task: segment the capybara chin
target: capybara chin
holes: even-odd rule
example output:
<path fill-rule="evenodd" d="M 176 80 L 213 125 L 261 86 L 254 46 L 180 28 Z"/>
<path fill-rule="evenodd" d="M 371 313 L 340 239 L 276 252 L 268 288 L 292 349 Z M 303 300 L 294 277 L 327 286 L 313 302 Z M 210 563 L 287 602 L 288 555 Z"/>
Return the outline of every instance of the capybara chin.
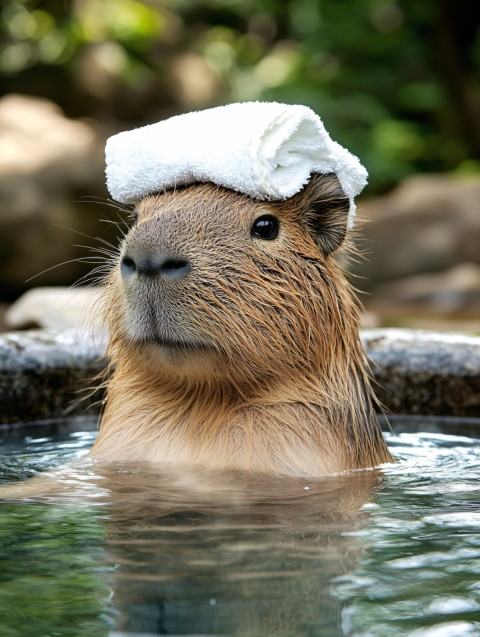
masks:
<path fill-rule="evenodd" d="M 98 460 L 187 464 L 221 469 L 248 470 L 290 475 L 323 475 L 346 470 L 371 467 L 391 460 L 378 424 L 362 346 L 359 339 L 359 310 L 334 256 L 346 238 L 349 202 L 334 174 L 314 175 L 302 191 L 286 201 L 262 202 L 206 182 L 144 197 L 136 207 L 137 221 L 125 237 L 118 260 L 107 280 L 105 313 L 110 332 L 109 353 L 112 371 L 98 439 L 91 453 Z"/>

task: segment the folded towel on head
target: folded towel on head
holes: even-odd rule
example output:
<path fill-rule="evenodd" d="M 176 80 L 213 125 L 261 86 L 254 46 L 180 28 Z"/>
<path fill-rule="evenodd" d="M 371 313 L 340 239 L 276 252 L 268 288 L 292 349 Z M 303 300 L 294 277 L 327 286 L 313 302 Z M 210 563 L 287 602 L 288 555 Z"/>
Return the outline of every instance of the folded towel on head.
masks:
<path fill-rule="evenodd" d="M 349 226 L 353 225 L 355 210 L 354 197 L 360 193 L 367 181 L 367 172 L 356 156 L 331 139 L 320 118 L 309 107 L 265 102 L 244 102 L 178 116 L 151 125 L 118 134 L 108 139 L 106 147 L 106 172 L 108 189 L 114 199 L 123 203 L 135 203 L 144 195 L 198 182 L 210 182 L 261 199 L 278 200 L 288 198 L 299 192 L 308 181 L 312 173 L 336 173 L 345 194 L 350 198 Z"/>

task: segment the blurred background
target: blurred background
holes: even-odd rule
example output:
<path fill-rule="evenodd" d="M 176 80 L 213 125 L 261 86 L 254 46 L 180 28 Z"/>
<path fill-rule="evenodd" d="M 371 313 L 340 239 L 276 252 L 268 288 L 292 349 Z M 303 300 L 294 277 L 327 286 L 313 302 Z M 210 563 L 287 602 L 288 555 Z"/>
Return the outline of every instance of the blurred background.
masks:
<path fill-rule="evenodd" d="M 349 265 L 354 285 L 365 292 L 361 297 L 366 309 L 365 324 L 423 327 L 480 332 L 480 2 L 474 0 L 171 0 L 142 2 L 135 0 L 1 0 L 0 17 L 0 328 L 57 324 L 59 294 L 34 296 L 11 309 L 10 304 L 29 288 L 82 283 L 99 260 L 91 250 L 117 240 L 119 215 L 108 203 L 103 170 L 103 147 L 108 135 L 183 112 L 241 100 L 275 100 L 309 105 L 321 116 L 333 138 L 357 154 L 370 172 L 370 184 L 359 201 L 359 216 L 366 221 L 357 240 L 362 256 Z M 62 321 L 85 301 L 81 291 L 72 300 L 66 292 L 60 298 Z"/>

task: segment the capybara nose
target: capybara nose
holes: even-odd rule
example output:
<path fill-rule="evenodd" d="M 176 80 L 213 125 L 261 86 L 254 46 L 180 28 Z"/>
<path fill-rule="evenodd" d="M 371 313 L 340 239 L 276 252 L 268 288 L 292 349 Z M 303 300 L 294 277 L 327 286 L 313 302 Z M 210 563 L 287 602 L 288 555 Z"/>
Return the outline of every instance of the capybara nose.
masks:
<path fill-rule="evenodd" d="M 142 256 L 134 258 L 130 255 L 126 254 L 122 258 L 120 266 L 121 272 L 124 277 L 129 277 L 136 273 L 143 276 L 150 277 L 154 277 L 159 276 L 170 279 L 175 279 L 182 278 L 190 272 L 191 268 L 190 262 L 185 259 L 175 257 L 159 255 L 155 256 Z"/>

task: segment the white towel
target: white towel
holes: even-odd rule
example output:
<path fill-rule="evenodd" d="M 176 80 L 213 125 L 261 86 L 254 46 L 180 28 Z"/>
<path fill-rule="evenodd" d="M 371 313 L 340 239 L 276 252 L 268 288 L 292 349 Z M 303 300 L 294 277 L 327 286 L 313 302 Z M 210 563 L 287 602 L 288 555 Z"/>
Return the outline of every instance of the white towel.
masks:
<path fill-rule="evenodd" d="M 309 107 L 276 103 L 244 102 L 181 115 L 144 127 L 120 133 L 108 139 L 106 147 L 106 172 L 108 189 L 114 199 L 123 203 L 134 203 L 147 194 L 197 182 L 211 182 L 262 200 L 281 200 L 292 196 L 301 190 L 313 173 L 335 173 L 350 201 L 349 226 L 352 227 L 355 211 L 354 197 L 360 193 L 367 181 L 367 172 L 356 156 L 331 139 L 319 117 Z"/>

